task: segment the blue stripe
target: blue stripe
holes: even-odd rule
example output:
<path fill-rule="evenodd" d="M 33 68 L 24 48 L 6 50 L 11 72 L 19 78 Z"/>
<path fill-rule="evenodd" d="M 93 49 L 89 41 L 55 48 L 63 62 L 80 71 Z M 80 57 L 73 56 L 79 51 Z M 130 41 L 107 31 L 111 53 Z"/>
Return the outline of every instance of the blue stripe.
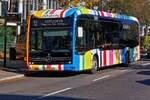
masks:
<path fill-rule="evenodd" d="M 100 67 L 102 67 L 102 51 L 100 51 Z"/>
<path fill-rule="evenodd" d="M 98 51 L 96 48 L 96 53 L 97 55 Z"/>
<path fill-rule="evenodd" d="M 64 67 L 64 71 L 73 71 L 72 66 L 73 68 L 73 64 L 65 64 Z"/>
<path fill-rule="evenodd" d="M 97 10 L 98 16 L 101 16 L 100 11 Z"/>
<path fill-rule="evenodd" d="M 131 61 L 134 61 L 135 57 L 134 56 L 134 48 L 132 48 L 131 51 Z"/>
<path fill-rule="evenodd" d="M 79 55 L 74 55 L 73 66 L 75 66 L 75 69 L 73 70 L 78 71 L 80 70 L 79 66 L 80 68 L 80 60 Z"/>
<path fill-rule="evenodd" d="M 121 15 L 120 13 L 120 18 L 123 19 L 125 19 L 124 15 Z"/>
<path fill-rule="evenodd" d="M 78 16 L 75 16 L 73 23 L 73 48 L 72 46 L 73 50 L 73 54 L 72 52 L 73 56 L 73 66 L 76 68 L 73 70 L 78 71 L 79 71 L 79 66 L 80 68 L 79 63 L 79 55 L 76 55 L 75 52 L 75 31 L 76 21 L 76 17 Z"/>
<path fill-rule="evenodd" d="M 94 10 L 95 15 L 97 15 L 96 12 L 96 10 Z"/>
<path fill-rule="evenodd" d="M 34 68 L 34 70 L 39 70 L 39 68 Z"/>
<path fill-rule="evenodd" d="M 126 59 L 125 61 L 126 57 L 125 59 L 126 53 L 126 49 L 125 47 L 122 51 L 122 62 L 125 63 Z"/>
<path fill-rule="evenodd" d="M 77 8 L 73 8 L 69 10 L 68 10 L 65 15 L 66 16 L 70 16 L 71 15 L 78 10 Z"/>

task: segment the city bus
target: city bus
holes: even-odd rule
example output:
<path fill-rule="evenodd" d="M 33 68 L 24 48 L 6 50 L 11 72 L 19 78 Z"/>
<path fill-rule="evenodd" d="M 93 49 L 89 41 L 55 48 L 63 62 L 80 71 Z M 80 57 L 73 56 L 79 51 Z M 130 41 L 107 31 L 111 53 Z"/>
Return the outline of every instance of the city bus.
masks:
<path fill-rule="evenodd" d="M 100 68 L 120 64 L 128 65 L 132 62 L 140 60 L 140 48 L 139 23 L 137 18 L 131 16 L 127 16 L 115 13 L 110 13 L 102 11 L 83 8 L 82 9 L 76 8 L 69 8 L 67 9 L 47 9 L 33 12 L 28 19 L 27 39 L 26 46 L 26 62 L 27 68 L 29 72 L 34 71 L 84 71 L 86 70 L 92 72 L 90 73 L 94 73 Z"/>

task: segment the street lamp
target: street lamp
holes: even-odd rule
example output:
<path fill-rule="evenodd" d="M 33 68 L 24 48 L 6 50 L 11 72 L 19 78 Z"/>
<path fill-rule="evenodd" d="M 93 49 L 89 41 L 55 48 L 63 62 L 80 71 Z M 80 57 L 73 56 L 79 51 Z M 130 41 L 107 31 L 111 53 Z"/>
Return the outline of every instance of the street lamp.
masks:
<path fill-rule="evenodd" d="M 4 1 L 0 0 L 1 4 L 2 2 L 2 6 L 4 9 L 4 15 L 5 19 L 4 26 L 4 58 L 3 67 L 6 67 L 6 49 L 7 37 L 6 38 L 7 32 L 7 10 L 6 3 Z"/>

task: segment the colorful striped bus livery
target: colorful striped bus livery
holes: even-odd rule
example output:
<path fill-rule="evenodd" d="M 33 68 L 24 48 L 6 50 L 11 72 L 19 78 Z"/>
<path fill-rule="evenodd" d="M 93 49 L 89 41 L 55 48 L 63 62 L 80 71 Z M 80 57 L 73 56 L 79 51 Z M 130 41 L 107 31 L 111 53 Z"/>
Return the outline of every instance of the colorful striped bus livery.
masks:
<path fill-rule="evenodd" d="M 93 10 L 82 8 L 83 9 L 75 8 L 69 8 L 67 9 L 62 9 L 58 10 L 54 9 L 47 9 L 39 11 L 34 12 L 33 11 L 29 17 L 28 22 L 27 42 L 27 54 L 27 63 L 28 71 L 81 71 L 88 70 L 92 69 L 93 65 L 92 66 L 93 57 L 96 56 L 98 61 L 97 63 L 99 68 L 103 67 L 110 66 L 118 64 L 126 63 L 126 55 L 128 52 L 130 62 L 136 61 L 140 59 L 140 43 L 139 32 L 138 34 L 138 38 L 139 44 L 132 48 L 127 46 L 123 48 L 117 49 L 102 49 L 101 47 L 99 48 L 88 49 L 82 54 L 77 54 L 75 48 L 76 50 L 76 41 L 77 27 L 77 23 L 78 17 L 83 15 L 90 16 L 97 16 L 98 18 L 102 18 L 106 20 L 108 19 L 111 20 L 115 20 L 119 22 L 128 22 L 132 21 L 138 23 L 138 33 L 139 31 L 139 24 L 138 20 L 134 17 L 121 15 L 122 14 L 110 13 L 102 11 L 94 10 Z M 72 24 L 72 29 L 71 31 L 73 35 L 72 36 L 72 54 L 71 63 L 57 63 L 59 64 L 55 63 L 51 64 L 52 63 L 34 63 L 34 61 L 30 61 L 30 59 L 33 57 L 30 57 L 30 39 L 31 35 L 30 31 L 31 31 L 32 18 L 41 19 L 54 19 L 58 18 L 58 19 L 70 17 L 71 15 L 73 19 Z"/>

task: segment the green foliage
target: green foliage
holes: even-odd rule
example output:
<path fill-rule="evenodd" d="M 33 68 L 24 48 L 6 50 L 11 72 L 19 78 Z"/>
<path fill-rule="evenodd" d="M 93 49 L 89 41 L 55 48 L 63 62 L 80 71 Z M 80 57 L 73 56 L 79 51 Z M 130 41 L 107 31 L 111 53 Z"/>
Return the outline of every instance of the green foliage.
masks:
<path fill-rule="evenodd" d="M 13 41 L 12 43 L 13 39 L 12 37 L 16 32 L 15 28 L 11 27 L 7 27 L 7 36 L 6 34 L 7 38 L 7 53 L 9 49 L 9 47 L 12 45 Z M 3 36 L 4 38 L 4 25 L 1 25 L 0 28 L 0 52 L 4 51 L 3 50 L 4 40 Z"/>
<path fill-rule="evenodd" d="M 75 7 L 79 7 L 82 6 L 88 8 L 93 8 L 93 6 L 97 4 L 100 0 L 56 0 L 56 1 L 59 5 L 61 8 Z M 85 2 L 85 5 L 82 5 L 83 2 Z"/>
<path fill-rule="evenodd" d="M 150 36 L 141 36 L 141 48 L 142 50 L 146 50 L 150 45 Z"/>
<path fill-rule="evenodd" d="M 13 27 L 7 27 L 7 37 L 8 37 L 12 36 L 10 35 L 16 32 L 15 28 L 14 30 Z M 4 32 L 4 25 L 1 25 L 0 28 L 0 36 L 3 36 Z"/>

